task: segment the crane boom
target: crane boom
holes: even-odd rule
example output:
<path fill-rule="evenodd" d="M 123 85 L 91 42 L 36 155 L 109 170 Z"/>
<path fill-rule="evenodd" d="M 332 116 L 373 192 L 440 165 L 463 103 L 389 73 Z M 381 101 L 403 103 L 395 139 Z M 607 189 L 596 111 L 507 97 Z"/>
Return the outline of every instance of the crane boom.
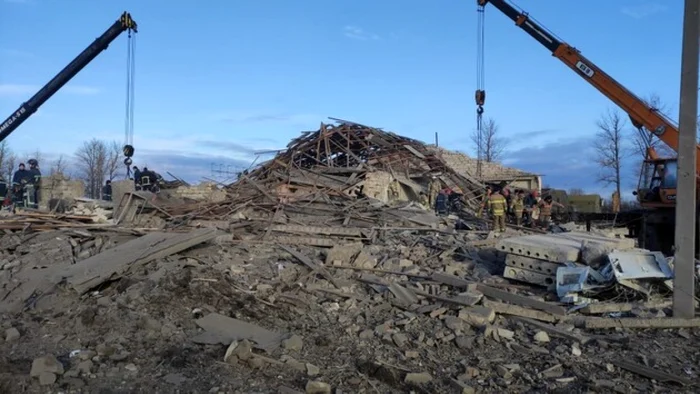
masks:
<path fill-rule="evenodd" d="M 0 142 L 4 140 L 18 127 L 33 114 L 51 97 L 58 91 L 99 54 L 104 50 L 124 31 L 132 31 L 137 32 L 137 25 L 128 12 L 124 12 L 117 21 L 100 36 L 96 39 L 72 61 L 34 95 L 29 100 L 25 102 L 4 121 L 0 125 Z"/>
<path fill-rule="evenodd" d="M 581 54 L 580 51 L 557 38 L 543 27 L 529 17 L 528 13 L 519 10 L 504 0 L 477 0 L 478 5 L 484 7 L 489 3 L 499 10 L 533 38 L 549 50 L 552 54 L 612 101 L 628 114 L 634 126 L 638 128 L 643 127 L 661 140 L 676 152 L 678 151 L 679 137 L 678 128 L 674 122 L 649 105 Z M 696 163 L 696 172 L 700 173 L 700 145 L 697 145 L 698 159 Z"/>

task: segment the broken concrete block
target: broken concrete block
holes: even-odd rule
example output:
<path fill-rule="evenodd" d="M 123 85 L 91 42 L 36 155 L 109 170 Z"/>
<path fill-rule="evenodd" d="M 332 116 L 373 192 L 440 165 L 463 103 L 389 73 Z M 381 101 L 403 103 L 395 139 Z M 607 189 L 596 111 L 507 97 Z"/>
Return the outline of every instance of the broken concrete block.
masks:
<path fill-rule="evenodd" d="M 363 247 L 363 243 L 351 243 L 353 244 L 339 245 L 335 245 L 327 252 L 325 264 L 328 265 L 332 265 L 336 261 L 340 261 L 341 263 L 346 265 L 351 263 L 356 255 L 361 251 Z"/>
<path fill-rule="evenodd" d="M 331 394 L 331 387 L 328 383 L 317 381 L 308 381 L 305 388 L 306 394 Z"/>
<path fill-rule="evenodd" d="M 56 374 L 49 372 L 43 372 L 38 376 L 39 380 L 39 384 L 43 386 L 46 385 L 50 385 L 56 382 L 57 378 Z"/>
<path fill-rule="evenodd" d="M 319 367 L 309 363 L 306 363 L 306 369 L 308 376 L 312 376 L 310 377 L 316 376 L 320 374 L 320 369 Z"/>
<path fill-rule="evenodd" d="M 488 308 L 484 307 L 470 307 L 466 308 L 462 308 L 459 312 L 459 318 L 463 320 L 473 326 L 481 327 L 485 326 L 490 323 L 494 320 L 496 315 L 493 309 Z"/>
<path fill-rule="evenodd" d="M 8 342 L 14 341 L 20 338 L 20 333 L 16 328 L 12 327 L 5 330 L 5 341 Z"/>
<path fill-rule="evenodd" d="M 282 346 L 285 350 L 292 351 L 300 351 L 303 347 L 303 340 L 300 336 L 296 335 L 292 335 L 292 336 L 282 341 Z"/>
<path fill-rule="evenodd" d="M 513 340 L 515 335 L 515 332 L 502 328 L 497 328 L 496 331 L 499 337 L 504 339 Z"/>
<path fill-rule="evenodd" d="M 546 331 L 539 331 L 534 335 L 533 339 L 538 342 L 543 343 L 545 343 L 550 342 L 550 338 Z"/>
<path fill-rule="evenodd" d="M 354 263 L 353 261 L 353 266 L 360 268 L 375 268 L 378 263 L 377 259 L 365 251 L 363 249 L 355 258 Z"/>
<path fill-rule="evenodd" d="M 56 357 L 52 355 L 45 355 L 47 356 L 40 357 L 33 360 L 32 365 L 30 372 L 30 377 L 39 377 L 42 373 L 47 372 L 60 375 L 64 373 L 64 368 L 60 361 Z"/>
<path fill-rule="evenodd" d="M 404 380 L 405 383 L 414 384 L 424 384 L 429 382 L 432 381 L 432 377 L 429 373 L 425 372 L 421 372 L 423 373 L 407 373 Z"/>

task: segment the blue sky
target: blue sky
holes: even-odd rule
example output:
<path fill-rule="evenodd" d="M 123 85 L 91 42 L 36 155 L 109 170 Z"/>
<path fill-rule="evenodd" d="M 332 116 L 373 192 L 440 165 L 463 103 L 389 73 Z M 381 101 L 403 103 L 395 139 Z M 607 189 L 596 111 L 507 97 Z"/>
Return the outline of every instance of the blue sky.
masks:
<path fill-rule="evenodd" d="M 211 175 L 211 163 L 235 166 L 252 161 L 254 151 L 282 148 L 301 131 L 315 129 L 330 116 L 357 121 L 430 142 L 437 131 L 442 146 L 472 152 L 469 136 L 475 125 L 476 4 L 475 0 L 235 0 L 183 1 L 0 0 L 0 117 L 4 119 L 109 26 L 126 9 L 140 25 L 136 41 L 135 162 L 192 180 Z M 493 7 L 486 6 L 486 115 L 495 118 L 503 135 L 511 141 L 505 164 L 544 175 L 546 184 L 562 188 L 582 187 L 592 191 L 600 190 L 590 147 L 597 117 L 612 104 Z M 581 2 L 554 0 L 520 0 L 515 3 L 641 97 L 655 92 L 670 106 L 672 118 L 677 118 L 681 44 L 682 0 L 592 0 Z M 16 152 L 30 152 L 40 148 L 45 155 L 72 154 L 83 141 L 94 137 L 124 142 L 126 34 L 114 42 L 7 140 Z M 627 171 L 632 174 L 634 165 L 630 160 Z"/>

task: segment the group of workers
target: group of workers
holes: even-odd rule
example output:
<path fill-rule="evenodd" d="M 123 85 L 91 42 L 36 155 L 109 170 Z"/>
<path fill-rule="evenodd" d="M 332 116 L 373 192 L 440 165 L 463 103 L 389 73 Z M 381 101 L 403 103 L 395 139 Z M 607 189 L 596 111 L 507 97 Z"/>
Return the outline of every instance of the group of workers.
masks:
<path fill-rule="evenodd" d="M 20 163 L 13 175 L 10 186 L 5 179 L 0 178 L 0 192 L 4 207 L 5 206 L 33 208 L 37 210 L 39 202 L 39 192 L 41 180 L 41 173 L 37 159 L 28 159 L 29 169 L 27 169 L 24 163 Z"/>
<path fill-rule="evenodd" d="M 517 226 L 522 226 L 524 223 L 530 225 L 538 225 L 543 228 L 549 228 L 551 222 L 552 208 L 556 206 L 564 209 L 564 205 L 558 202 L 554 201 L 552 196 L 548 195 L 543 198 L 539 197 L 537 191 L 532 191 L 526 195 L 524 190 L 519 189 L 512 193 L 507 187 L 501 188 L 496 188 L 488 186 L 485 195 L 480 212 L 487 208 L 493 220 L 493 231 L 505 232 L 506 228 L 506 218 L 508 214 L 512 215 Z M 533 222 L 535 212 L 537 212 L 537 223 Z"/>
<path fill-rule="evenodd" d="M 154 171 L 148 169 L 148 166 L 141 169 L 134 165 L 132 168 L 134 184 L 135 184 L 135 190 L 140 191 L 148 191 L 156 193 L 160 190 L 159 182 L 160 184 L 163 178 L 159 174 Z"/>

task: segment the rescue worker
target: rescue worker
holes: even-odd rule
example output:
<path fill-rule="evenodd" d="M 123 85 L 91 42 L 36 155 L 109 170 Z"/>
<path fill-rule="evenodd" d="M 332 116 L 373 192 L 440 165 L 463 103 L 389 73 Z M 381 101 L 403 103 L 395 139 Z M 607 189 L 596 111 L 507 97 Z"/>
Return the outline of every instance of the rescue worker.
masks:
<path fill-rule="evenodd" d="M 437 177 L 432 177 L 431 181 L 430 181 L 428 190 L 429 204 L 434 207 L 436 203 L 437 195 L 439 194 L 440 190 L 440 182 L 435 178 Z"/>
<path fill-rule="evenodd" d="M 539 217 L 541 226 L 546 229 L 551 223 L 552 206 L 556 206 L 555 205 L 564 209 L 564 205 L 559 203 L 560 202 L 553 201 L 553 197 L 551 195 L 547 195 L 546 197 L 539 202 L 537 206 L 540 210 Z"/>
<path fill-rule="evenodd" d="M 106 201 L 112 201 L 112 189 L 111 180 L 107 180 L 104 185 L 102 189 L 102 199 Z"/>
<path fill-rule="evenodd" d="M 477 214 L 477 217 L 481 217 L 483 213 L 483 211 L 487 209 L 487 205 L 489 200 L 489 198 L 492 193 L 492 189 L 490 186 L 486 186 L 484 195 L 483 196 L 482 202 Z"/>
<path fill-rule="evenodd" d="M 28 160 L 30 168 L 29 167 L 30 179 L 28 185 L 28 194 L 32 197 L 29 206 L 32 208 L 38 209 L 39 203 L 39 192 L 41 181 L 41 172 L 39 168 L 38 161 L 35 159 Z"/>
<path fill-rule="evenodd" d="M 497 188 L 490 194 L 488 201 L 488 208 L 493 220 L 493 231 L 497 230 L 501 232 L 505 232 L 506 230 L 505 216 L 507 207 L 507 203 L 505 198 Z"/>
<path fill-rule="evenodd" d="M 13 174 L 12 185 L 12 200 L 14 204 L 20 206 L 24 206 L 24 193 L 26 184 L 28 183 L 31 177 L 31 173 L 26 169 L 24 163 L 20 163 L 17 171 Z"/>
<path fill-rule="evenodd" d="M 428 197 L 425 192 L 421 191 L 419 194 L 419 200 L 421 205 L 429 210 L 430 204 Z"/>
<path fill-rule="evenodd" d="M 510 208 L 513 213 L 515 217 L 516 225 L 521 227 L 522 223 L 525 205 L 524 202 L 524 190 L 520 189 L 516 191 L 515 196 L 511 200 L 510 204 Z"/>
<path fill-rule="evenodd" d="M 141 190 L 141 178 L 142 174 L 139 168 L 135 165 L 132 168 L 135 190 Z"/>

